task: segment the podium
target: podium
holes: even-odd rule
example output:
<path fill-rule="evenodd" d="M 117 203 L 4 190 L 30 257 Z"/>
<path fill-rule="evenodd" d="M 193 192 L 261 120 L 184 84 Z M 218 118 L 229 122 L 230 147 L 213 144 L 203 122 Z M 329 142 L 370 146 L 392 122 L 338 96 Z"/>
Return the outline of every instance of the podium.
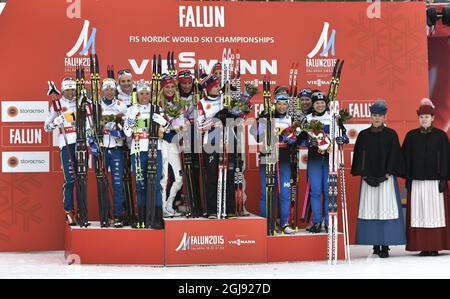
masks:
<path fill-rule="evenodd" d="M 300 231 L 293 235 L 284 235 L 266 236 L 266 219 L 255 215 L 233 219 L 177 218 L 165 219 L 165 226 L 164 230 L 122 228 L 100 228 L 98 222 L 94 222 L 88 228 L 66 227 L 65 244 L 65 255 L 68 263 L 91 264 L 157 265 L 164 266 L 193 265 L 250 264 L 260 263 L 314 261 L 327 260 L 327 237 L 326 233 L 316 234 L 310 234 L 304 231 Z M 344 259 L 343 240 L 343 235 L 339 232 L 338 239 L 338 259 Z"/>

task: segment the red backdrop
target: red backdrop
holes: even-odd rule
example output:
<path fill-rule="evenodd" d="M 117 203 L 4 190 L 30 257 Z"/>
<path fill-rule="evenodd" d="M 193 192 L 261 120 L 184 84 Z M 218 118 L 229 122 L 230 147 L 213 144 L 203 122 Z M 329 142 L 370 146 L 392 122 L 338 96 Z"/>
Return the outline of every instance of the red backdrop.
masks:
<path fill-rule="evenodd" d="M 366 14 L 368 3 L 312 3 L 186 2 L 154 0 L 106 1 L 73 1 L 75 2 L 49 1 L 29 1 L 24 5 L 10 1 L 0 16 L 0 99 L 2 103 L 1 135 L 2 169 L 0 180 L 0 251 L 62 250 L 64 237 L 61 193 L 62 177 L 58 154 L 51 135 L 43 132 L 42 126 L 49 100 L 46 96 L 46 81 L 50 79 L 60 82 L 64 75 L 73 75 L 71 59 L 84 58 L 80 53 L 83 47 L 74 48 L 86 19 L 90 22 L 87 38 L 96 27 L 95 49 L 99 55 L 103 75 L 107 64 L 114 64 L 115 68 L 133 68 L 137 78 L 150 78 L 150 67 L 140 69 L 153 54 L 175 50 L 178 69 L 190 66 L 188 58 L 209 61 L 220 58 L 224 46 L 239 49 L 242 59 L 248 61 L 242 78 L 246 81 L 253 81 L 267 75 L 278 84 L 285 84 L 288 78 L 288 70 L 292 62 L 300 62 L 300 86 L 327 90 L 332 66 L 311 66 L 311 62 L 328 62 L 337 58 L 346 59 L 339 94 L 341 107 L 349 108 L 354 117 L 349 128 L 353 143 L 359 130 L 368 125 L 368 104 L 376 98 L 385 98 L 389 104 L 388 125 L 396 129 L 401 137 L 416 124 L 415 110 L 420 99 L 428 95 L 427 41 L 423 3 L 382 3 L 381 18 L 370 19 Z M 259 185 L 255 154 L 249 154 L 248 159 L 247 183 L 248 209 L 258 214 Z M 359 181 L 348 174 L 348 196 L 352 237 L 354 233 Z M 333 44 L 331 37 L 335 29 L 334 53 L 330 50 L 321 58 L 322 46 L 319 51 L 313 52 L 326 23 L 329 23 L 326 40 Z M 95 181 L 91 173 L 89 178 L 90 214 L 96 216 Z M 196 7 L 218 7 L 215 15 L 196 15 Z M 217 27 L 205 28 L 203 17 L 217 19 Z M 347 168 L 350 168 L 352 145 L 348 145 L 346 151 Z M 189 42 L 175 42 L 172 37 L 190 37 Z M 304 193 L 304 169 L 301 173 L 301 192 Z M 148 36 L 159 36 L 163 41 L 149 41 Z M 73 48 L 76 53 L 70 57 L 66 54 Z"/>

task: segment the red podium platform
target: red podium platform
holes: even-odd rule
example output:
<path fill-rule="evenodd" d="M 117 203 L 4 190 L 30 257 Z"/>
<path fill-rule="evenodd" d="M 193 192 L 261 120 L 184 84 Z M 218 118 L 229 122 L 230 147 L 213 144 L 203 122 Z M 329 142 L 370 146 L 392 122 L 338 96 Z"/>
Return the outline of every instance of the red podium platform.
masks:
<path fill-rule="evenodd" d="M 312 261 L 327 260 L 327 233 L 311 234 L 303 230 L 302 230 L 294 235 L 280 235 L 267 237 L 267 246 L 268 262 L 278 262 L 301 261 Z M 344 242 L 343 233 L 338 233 L 338 259 L 344 259 Z"/>
<path fill-rule="evenodd" d="M 302 231 L 294 235 L 286 235 L 266 236 L 266 219 L 258 216 L 250 216 L 236 219 L 216 220 L 201 218 L 191 219 L 183 218 L 165 219 L 165 230 L 121 228 L 100 228 L 98 222 L 94 222 L 89 228 L 67 227 L 65 239 L 65 255 L 69 263 L 92 264 L 126 264 L 159 265 L 173 266 L 180 265 L 199 265 L 242 264 L 276 262 L 327 260 L 327 235 L 323 233 L 312 235 Z M 338 259 L 344 259 L 343 242 L 343 235 L 339 233 Z"/>
<path fill-rule="evenodd" d="M 69 263 L 73 262 L 83 264 L 135 264 L 164 265 L 164 230 L 141 229 L 123 228 L 118 229 L 114 228 L 100 228 L 98 221 L 93 223 L 88 228 L 70 227 L 66 227 L 65 244 L 65 254 L 66 258 Z"/>
<path fill-rule="evenodd" d="M 267 263 L 266 228 L 266 219 L 256 216 L 250 216 L 237 219 L 232 219 L 214 220 L 201 218 L 197 219 L 169 219 L 165 221 L 166 241 L 166 265 L 219 264 L 246 263 Z"/>

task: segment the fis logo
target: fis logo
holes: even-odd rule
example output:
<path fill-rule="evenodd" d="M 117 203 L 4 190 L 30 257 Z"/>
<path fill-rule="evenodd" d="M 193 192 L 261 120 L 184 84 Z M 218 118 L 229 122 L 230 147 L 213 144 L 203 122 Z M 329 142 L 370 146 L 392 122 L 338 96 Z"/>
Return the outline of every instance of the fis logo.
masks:
<path fill-rule="evenodd" d="M 90 23 L 87 19 L 86 21 L 85 19 L 83 27 L 78 38 L 78 39 L 72 49 L 66 53 L 67 57 L 72 57 L 81 47 L 83 44 L 83 48 L 81 50 L 79 54 L 87 57 L 90 47 L 91 49 L 92 54 L 95 54 L 95 46 L 96 28 L 94 27 L 92 31 L 90 38 L 89 35 L 89 27 Z"/>
<path fill-rule="evenodd" d="M 330 38 L 328 40 L 329 23 L 325 21 L 322 32 L 316 45 L 314 49 L 308 54 L 308 58 L 312 58 L 317 55 L 317 54 L 322 46 L 324 50 L 320 53 L 320 57 L 328 57 L 329 50 L 331 49 L 331 55 L 335 57 L 335 42 L 336 30 L 332 29 Z"/>
<path fill-rule="evenodd" d="M 335 44 L 336 30 L 332 29 L 329 37 L 330 24 L 328 22 L 324 22 L 322 32 L 314 48 L 307 56 L 305 60 L 306 72 L 311 74 L 315 73 L 323 76 L 324 74 L 331 73 L 336 62 L 336 58 L 332 58 L 336 55 Z M 331 58 L 329 58 L 329 55 L 331 49 Z M 325 82 L 319 82 L 318 86 Z"/>
<path fill-rule="evenodd" d="M 90 67 L 90 62 L 88 57 L 89 49 L 92 54 L 96 53 L 95 49 L 96 29 L 94 26 L 89 37 L 89 30 L 90 22 L 87 20 L 85 20 L 81 31 L 77 40 L 71 50 L 66 53 L 65 62 L 65 70 L 67 74 L 73 73 L 76 66 L 81 65 L 85 67 Z M 74 57 L 78 53 L 81 57 Z"/>
<path fill-rule="evenodd" d="M 190 249 L 190 236 L 189 238 L 186 232 L 185 232 L 181 241 L 179 245 L 176 249 L 177 252 L 181 250 L 181 251 L 185 251 Z"/>

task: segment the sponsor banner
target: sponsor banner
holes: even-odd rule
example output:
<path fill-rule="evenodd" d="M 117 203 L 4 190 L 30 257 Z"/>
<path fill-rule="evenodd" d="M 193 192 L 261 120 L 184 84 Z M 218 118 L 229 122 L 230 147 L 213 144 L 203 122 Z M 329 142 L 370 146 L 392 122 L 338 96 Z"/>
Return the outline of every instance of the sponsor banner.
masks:
<path fill-rule="evenodd" d="M 345 126 L 347 130 L 347 135 L 349 138 L 349 144 L 355 144 L 359 133 L 360 132 L 365 129 L 369 128 L 372 125 L 368 123 L 366 124 L 345 124 Z"/>
<path fill-rule="evenodd" d="M 1 141 L 3 147 L 48 147 L 50 144 L 50 135 L 45 132 L 42 125 L 30 125 L 26 127 L 12 126 L 2 126 L 2 137 Z"/>
<path fill-rule="evenodd" d="M 1 122 L 44 122 L 48 114 L 49 105 L 48 101 L 1 101 Z"/>
<path fill-rule="evenodd" d="M 259 262 L 263 262 L 267 261 L 266 243 L 266 222 L 265 218 L 252 216 L 244 218 L 231 220 L 185 219 L 170 219 L 165 221 L 166 243 L 166 264 L 171 265 L 194 264 L 209 264 L 232 263 Z"/>
<path fill-rule="evenodd" d="M 49 152 L 2 152 L 2 173 L 13 173 L 44 172 L 49 172 L 50 166 Z"/>

